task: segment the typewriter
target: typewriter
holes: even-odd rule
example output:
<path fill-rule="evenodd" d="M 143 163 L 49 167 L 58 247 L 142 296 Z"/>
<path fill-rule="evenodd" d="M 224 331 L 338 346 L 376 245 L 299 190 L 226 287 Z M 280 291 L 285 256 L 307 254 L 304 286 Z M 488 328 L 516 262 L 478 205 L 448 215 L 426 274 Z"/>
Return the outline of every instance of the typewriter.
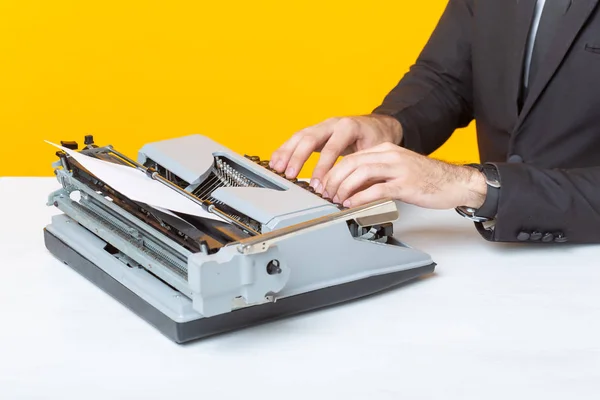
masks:
<path fill-rule="evenodd" d="M 76 141 L 61 142 L 62 147 L 90 157 L 136 169 L 220 217 L 215 219 L 174 212 L 130 199 L 93 174 L 67 152 L 59 150 L 53 168 L 61 188 L 50 194 L 47 204 L 60 210 L 44 229 L 45 245 L 51 254 L 110 295 L 175 343 L 183 343 L 338 304 L 384 291 L 433 272 L 436 265 L 428 254 L 413 248 L 394 237 L 393 226 L 399 215 L 395 201 L 386 200 L 348 209 L 319 195 L 303 180 L 289 179 L 271 169 L 267 160 L 234 152 L 203 135 L 192 135 L 145 144 L 139 151 L 135 161 L 111 146 L 97 146 L 92 136 L 85 136 L 81 149 Z"/>

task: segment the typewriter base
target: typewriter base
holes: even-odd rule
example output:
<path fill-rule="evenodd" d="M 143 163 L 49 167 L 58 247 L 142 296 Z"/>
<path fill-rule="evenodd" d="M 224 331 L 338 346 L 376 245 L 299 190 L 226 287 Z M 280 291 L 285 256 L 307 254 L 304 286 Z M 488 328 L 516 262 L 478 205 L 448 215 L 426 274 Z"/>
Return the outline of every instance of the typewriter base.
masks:
<path fill-rule="evenodd" d="M 240 309 L 226 314 L 184 322 L 175 321 L 141 298 L 47 230 L 43 230 L 47 249 L 57 258 L 107 293 L 173 341 L 180 344 L 218 334 L 236 330 L 305 312 L 330 306 L 374 294 L 391 288 L 433 272 L 435 268 L 435 263 L 430 265 L 369 278 L 298 295 L 262 305 Z"/>

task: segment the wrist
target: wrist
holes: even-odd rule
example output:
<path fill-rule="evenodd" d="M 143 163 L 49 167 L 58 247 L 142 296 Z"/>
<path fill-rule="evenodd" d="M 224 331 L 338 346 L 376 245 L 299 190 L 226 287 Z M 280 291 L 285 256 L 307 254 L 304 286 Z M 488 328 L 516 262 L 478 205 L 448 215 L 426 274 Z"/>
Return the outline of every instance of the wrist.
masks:
<path fill-rule="evenodd" d="M 486 182 L 486 176 L 476 168 L 465 166 L 466 172 L 468 177 L 465 182 L 464 188 L 463 203 L 457 206 L 464 206 L 475 209 L 480 209 L 485 202 L 487 194 L 488 186 Z"/>
<path fill-rule="evenodd" d="M 391 116 L 382 114 L 372 114 L 370 115 L 382 124 L 382 131 L 386 132 L 389 136 L 389 141 L 399 146 L 402 142 L 403 136 L 403 129 L 401 123 L 395 118 Z"/>

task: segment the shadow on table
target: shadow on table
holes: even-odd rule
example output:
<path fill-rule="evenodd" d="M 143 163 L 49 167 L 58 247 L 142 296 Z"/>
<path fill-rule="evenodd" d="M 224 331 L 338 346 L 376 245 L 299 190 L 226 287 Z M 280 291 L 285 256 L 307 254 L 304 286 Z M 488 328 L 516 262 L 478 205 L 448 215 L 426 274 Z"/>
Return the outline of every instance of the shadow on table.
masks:
<path fill-rule="evenodd" d="M 382 290 L 376 293 L 339 303 L 300 313 L 265 321 L 248 327 L 229 332 L 227 332 L 193 342 L 177 345 L 181 347 L 191 347 L 212 344 L 216 341 L 223 341 L 224 347 L 230 352 L 234 352 L 237 350 L 247 350 L 254 346 L 260 346 L 271 343 L 279 338 L 283 339 L 288 338 L 287 334 L 293 334 L 298 335 L 298 320 L 324 314 L 335 310 L 344 311 L 353 305 L 358 302 L 363 302 L 391 295 L 408 287 L 417 286 L 437 277 L 436 271 L 426 274 L 414 279 Z M 234 340 L 230 341 L 225 339 L 232 339 L 237 335 L 248 335 L 248 338 L 252 340 L 252 344 L 245 341 Z M 242 346 L 236 349 L 236 344 Z"/>
<path fill-rule="evenodd" d="M 452 251 L 478 251 L 477 257 L 487 257 L 501 254 L 505 252 L 515 253 L 562 252 L 572 252 L 590 245 L 543 243 L 511 243 L 489 242 L 482 238 L 472 225 L 467 226 L 413 227 L 404 227 L 397 230 L 396 237 L 410 246 L 431 254 L 435 263 L 436 253 Z M 224 339 L 223 345 L 228 351 L 247 350 L 249 346 L 262 346 L 273 341 L 286 340 L 292 335 L 299 335 L 298 329 L 306 326 L 298 323 L 298 319 L 309 318 L 336 310 L 347 313 L 347 308 L 358 302 L 362 302 L 380 298 L 400 292 L 408 287 L 412 287 L 427 283 L 438 276 L 436 271 L 415 279 L 364 297 L 298 314 L 270 320 L 239 330 L 225 333 L 181 346 L 201 346 L 205 344 L 213 344 Z M 236 335 L 243 335 L 243 338 L 251 340 L 252 344 L 234 339 Z"/>

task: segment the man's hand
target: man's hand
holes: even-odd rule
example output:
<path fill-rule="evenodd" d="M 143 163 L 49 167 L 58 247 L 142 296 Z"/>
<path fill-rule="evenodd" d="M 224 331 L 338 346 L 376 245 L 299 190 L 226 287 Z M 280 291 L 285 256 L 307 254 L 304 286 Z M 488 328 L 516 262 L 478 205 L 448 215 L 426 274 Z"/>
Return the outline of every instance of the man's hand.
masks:
<path fill-rule="evenodd" d="M 311 186 L 317 191 L 322 189 L 321 184 L 325 175 L 333 166 L 339 157 L 358 151 L 366 149 L 385 142 L 400 143 L 402 138 L 402 129 L 400 123 L 390 116 L 372 115 L 329 119 L 317 125 L 301 130 L 295 134 L 271 155 L 270 167 L 281 173 L 285 172 L 287 178 L 296 178 L 301 169 L 313 152 L 321 152 L 320 157 L 312 175 Z"/>
<path fill-rule="evenodd" d="M 332 198 L 335 203 L 341 203 L 347 208 L 386 198 L 390 198 L 426 208 L 439 209 L 449 209 L 461 206 L 479 208 L 484 203 L 487 187 L 484 175 L 474 168 L 449 164 L 423 156 L 390 143 L 386 143 L 361 151 L 345 157 L 323 177 L 323 190 L 319 192 L 325 197 Z"/>

